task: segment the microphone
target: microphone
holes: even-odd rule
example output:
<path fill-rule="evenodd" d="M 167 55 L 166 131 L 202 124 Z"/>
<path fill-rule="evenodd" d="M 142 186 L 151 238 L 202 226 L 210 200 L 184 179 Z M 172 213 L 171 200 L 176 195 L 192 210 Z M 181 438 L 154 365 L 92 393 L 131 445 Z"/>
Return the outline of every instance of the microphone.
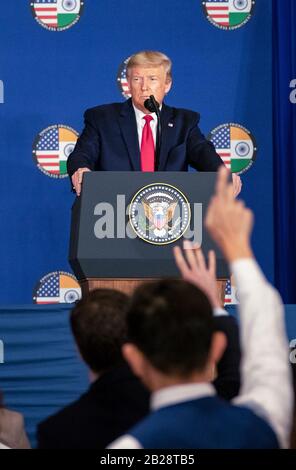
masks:
<path fill-rule="evenodd" d="M 160 114 L 159 103 L 158 103 L 153 95 L 150 95 L 150 97 L 144 101 L 144 105 L 147 110 L 151 112 L 155 112 L 157 116 L 157 124 L 156 141 L 155 162 L 155 171 L 158 171 L 159 165 L 160 154 L 161 140 L 161 127 Z"/>
<path fill-rule="evenodd" d="M 151 112 L 155 112 L 157 114 L 159 110 L 159 103 L 156 101 L 154 96 L 152 95 L 150 95 L 150 97 L 144 101 L 144 105 L 146 109 L 147 109 Z"/>

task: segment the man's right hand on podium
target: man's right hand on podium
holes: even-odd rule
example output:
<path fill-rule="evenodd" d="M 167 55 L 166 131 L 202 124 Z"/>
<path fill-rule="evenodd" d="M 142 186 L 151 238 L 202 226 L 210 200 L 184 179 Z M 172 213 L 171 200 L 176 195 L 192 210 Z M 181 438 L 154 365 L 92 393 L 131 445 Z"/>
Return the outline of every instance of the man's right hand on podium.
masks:
<path fill-rule="evenodd" d="M 73 174 L 71 179 L 72 181 L 73 188 L 78 196 L 80 196 L 81 190 L 82 181 L 83 177 L 83 173 L 91 171 L 89 168 L 83 167 L 85 168 L 80 168 Z"/>

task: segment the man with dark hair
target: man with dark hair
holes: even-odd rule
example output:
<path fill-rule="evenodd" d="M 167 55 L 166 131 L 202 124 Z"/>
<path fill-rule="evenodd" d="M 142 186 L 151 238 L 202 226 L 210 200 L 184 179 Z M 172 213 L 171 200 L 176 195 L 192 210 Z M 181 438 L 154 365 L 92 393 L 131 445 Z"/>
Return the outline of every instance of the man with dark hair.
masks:
<path fill-rule="evenodd" d="M 165 280 L 139 287 L 132 300 L 128 315 L 128 342 L 140 349 L 144 356 L 148 358 L 153 367 L 165 374 L 170 374 L 186 378 L 195 369 L 203 370 L 206 364 L 214 330 L 214 321 L 211 304 L 205 294 L 195 286 L 184 281 L 172 280 Z M 143 375 L 142 381 L 150 378 Z M 125 346 L 127 351 L 129 346 Z"/>
<path fill-rule="evenodd" d="M 288 352 L 288 345 L 284 325 L 283 308 L 279 295 L 267 282 L 254 259 L 250 244 L 253 215 L 240 201 L 235 201 L 232 186 L 227 183 L 227 170 L 222 167 L 219 171 L 216 192 L 207 211 L 206 225 L 212 237 L 221 249 L 230 266 L 240 293 L 240 318 L 243 358 L 242 365 L 242 387 L 239 395 L 230 403 L 217 397 L 211 382 L 215 367 L 225 348 L 225 336 L 219 332 L 214 332 L 210 303 L 200 289 L 205 291 L 210 300 L 213 290 L 209 285 L 215 286 L 215 254 L 210 252 L 208 269 L 200 249 L 185 249 L 185 256 L 179 247 L 175 247 L 175 259 L 185 281 L 160 281 L 147 286 L 140 287 L 134 296 L 127 315 L 128 341 L 123 347 L 124 355 L 134 371 L 152 392 L 151 404 L 152 412 L 124 436 L 111 444 L 109 448 L 266 448 L 288 447 L 293 401 Z"/>
<path fill-rule="evenodd" d="M 139 381 L 132 373 L 122 358 L 121 349 L 123 343 L 126 339 L 126 310 L 129 298 L 124 294 L 115 290 L 108 289 L 94 290 L 87 296 L 78 302 L 72 311 L 70 319 L 72 329 L 80 354 L 90 370 L 90 377 L 92 384 L 87 392 L 76 401 L 39 424 L 37 435 L 39 448 L 70 449 L 101 449 L 123 433 L 147 414 L 149 406 L 149 395 Z"/>

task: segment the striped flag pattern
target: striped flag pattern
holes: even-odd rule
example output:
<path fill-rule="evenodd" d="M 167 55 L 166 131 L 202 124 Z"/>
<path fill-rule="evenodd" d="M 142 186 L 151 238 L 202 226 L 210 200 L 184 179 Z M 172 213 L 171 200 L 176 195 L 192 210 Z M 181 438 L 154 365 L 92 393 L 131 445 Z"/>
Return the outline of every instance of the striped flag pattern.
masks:
<path fill-rule="evenodd" d="M 38 162 L 43 169 L 53 174 L 59 174 L 60 172 L 59 144 L 59 134 L 58 127 L 56 126 L 48 130 L 39 140 L 36 147 L 36 154 Z"/>
<path fill-rule="evenodd" d="M 57 0 L 35 0 L 34 5 L 35 14 L 40 21 L 48 26 L 53 27 L 58 27 L 58 17 L 57 4 Z"/>
<path fill-rule="evenodd" d="M 223 161 L 226 167 L 230 170 L 231 168 L 231 153 L 230 130 L 230 126 L 227 125 L 223 127 L 212 136 L 211 139 L 215 147 L 216 151 L 219 155 Z"/>
<path fill-rule="evenodd" d="M 228 0 L 208 0 L 205 4 L 208 15 L 211 17 L 214 22 L 223 26 L 229 26 L 229 4 Z"/>
<path fill-rule="evenodd" d="M 207 15 L 209 20 L 214 24 L 226 29 L 233 29 L 245 23 L 250 18 L 253 7 L 255 3 L 255 0 L 206 0 L 203 4 Z"/>
<path fill-rule="evenodd" d="M 231 280 L 227 280 L 225 291 L 224 305 L 236 305 L 240 302 L 238 300 L 237 289 L 231 282 Z"/>

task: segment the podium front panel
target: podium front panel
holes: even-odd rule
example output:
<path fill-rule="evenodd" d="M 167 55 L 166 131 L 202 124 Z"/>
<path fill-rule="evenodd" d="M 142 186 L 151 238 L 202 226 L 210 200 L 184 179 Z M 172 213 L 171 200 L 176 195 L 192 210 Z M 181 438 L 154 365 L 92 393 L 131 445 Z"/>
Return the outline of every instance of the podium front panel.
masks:
<path fill-rule="evenodd" d="M 71 237 L 70 246 L 70 263 L 75 274 L 79 280 L 89 278 L 148 278 L 175 277 L 179 275 L 173 257 L 172 248 L 176 245 L 182 245 L 184 238 L 199 241 L 205 254 L 212 248 L 216 253 L 217 259 L 217 278 L 225 278 L 229 276 L 227 265 L 221 253 L 208 235 L 203 223 L 209 202 L 214 190 L 217 173 L 181 172 L 158 172 L 154 173 L 132 172 L 90 172 L 84 174 L 83 186 L 81 196 L 75 200 L 72 210 Z M 148 185 L 162 186 L 162 184 L 171 186 L 181 192 L 189 202 L 191 210 L 191 221 L 183 236 L 174 242 L 158 245 L 145 241 L 134 233 L 132 238 L 126 236 L 124 228 L 128 226 L 129 217 L 126 213 L 126 208 L 141 189 Z M 109 226 L 105 230 L 106 235 L 103 239 L 96 236 L 96 224 L 103 221 L 105 207 Z M 114 213 L 112 218 L 112 208 Z M 191 236 L 187 238 L 189 232 Z"/>

